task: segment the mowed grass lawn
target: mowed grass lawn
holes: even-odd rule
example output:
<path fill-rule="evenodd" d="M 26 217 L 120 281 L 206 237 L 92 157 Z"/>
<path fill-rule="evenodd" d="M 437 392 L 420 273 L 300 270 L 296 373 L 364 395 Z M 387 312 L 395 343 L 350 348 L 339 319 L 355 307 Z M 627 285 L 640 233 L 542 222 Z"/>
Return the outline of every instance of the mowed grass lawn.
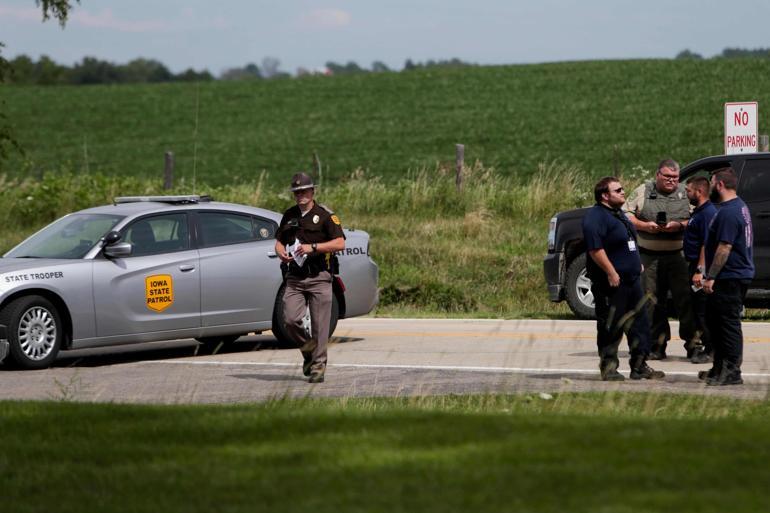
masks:
<path fill-rule="evenodd" d="M 661 157 L 672 156 L 684 162 L 723 151 L 723 104 L 727 101 L 758 100 L 760 132 L 767 133 L 761 106 L 770 104 L 770 59 L 692 60 L 602 61 L 479 67 L 270 81 L 106 86 L 0 86 L 0 95 L 9 120 L 26 156 L 15 155 L 5 166 L 5 173 L 33 175 L 62 168 L 82 172 L 161 177 L 164 151 L 176 152 L 176 179 L 191 184 L 193 179 L 215 185 L 253 180 L 265 169 L 270 183 L 283 184 L 293 170 L 310 167 L 313 151 L 318 151 L 324 170 L 323 179 L 335 183 L 359 168 L 393 183 L 409 171 L 440 164 L 452 165 L 455 143 L 465 143 L 467 162 L 479 160 L 504 176 L 529 178 L 540 163 L 558 159 L 598 177 L 613 169 L 651 168 Z"/>
<path fill-rule="evenodd" d="M 546 400 L 537 395 L 278 401 L 259 405 L 221 406 L 177 406 L 97 405 L 62 402 L 0 402 L 0 474 L 4 511 L 25 512 L 151 511 L 178 512 L 242 511 L 491 512 L 756 512 L 768 510 L 767 484 L 770 480 L 770 406 L 766 401 L 746 402 L 714 397 L 608 393 L 583 395 L 564 394 Z"/>

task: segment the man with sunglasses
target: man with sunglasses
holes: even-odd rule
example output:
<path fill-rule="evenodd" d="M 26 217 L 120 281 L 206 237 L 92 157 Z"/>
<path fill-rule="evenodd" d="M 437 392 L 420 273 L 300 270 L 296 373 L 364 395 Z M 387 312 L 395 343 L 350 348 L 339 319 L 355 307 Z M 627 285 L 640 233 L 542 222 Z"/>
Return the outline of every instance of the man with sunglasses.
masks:
<path fill-rule="evenodd" d="M 637 232 L 620 208 L 625 202 L 624 190 L 616 177 L 604 177 L 595 185 L 594 192 L 596 203 L 588 212 L 581 223 L 587 252 L 587 272 L 592 284 L 597 322 L 597 346 L 600 362 L 601 379 L 605 381 L 624 381 L 624 376 L 618 372 L 618 347 L 625 332 L 630 352 L 630 379 L 662 379 L 665 373 L 649 368 L 646 362 L 650 347 L 649 328 L 645 300 L 640 278 L 642 267 L 637 244 Z"/>
<path fill-rule="evenodd" d="M 300 348 L 303 356 L 303 374 L 309 377 L 309 383 L 320 383 L 324 381 L 332 304 L 332 282 L 335 262 L 334 253 L 341 251 L 345 248 L 345 238 L 339 218 L 330 210 L 314 200 L 315 187 L 312 178 L 305 173 L 296 173 L 292 178 L 291 189 L 297 204 L 284 212 L 276 237 L 275 250 L 281 261 L 285 274 L 286 286 L 283 300 L 284 320 L 288 334 Z M 306 334 L 303 320 L 309 306 L 311 319 L 311 335 Z"/>
<path fill-rule="evenodd" d="M 660 162 L 654 179 L 642 184 L 631 193 L 623 209 L 639 234 L 639 249 L 644 271 L 642 278 L 645 292 L 653 298 L 648 305 L 648 314 L 651 324 L 651 347 L 650 359 L 666 359 L 667 342 L 672 337 L 666 309 L 667 296 L 670 290 L 679 319 L 679 335 L 684 342 L 687 358 L 697 354 L 699 345 L 690 294 L 690 283 L 688 266 L 683 254 L 683 243 L 684 231 L 690 218 L 691 209 L 684 185 L 679 183 L 679 164 L 670 158 Z"/>

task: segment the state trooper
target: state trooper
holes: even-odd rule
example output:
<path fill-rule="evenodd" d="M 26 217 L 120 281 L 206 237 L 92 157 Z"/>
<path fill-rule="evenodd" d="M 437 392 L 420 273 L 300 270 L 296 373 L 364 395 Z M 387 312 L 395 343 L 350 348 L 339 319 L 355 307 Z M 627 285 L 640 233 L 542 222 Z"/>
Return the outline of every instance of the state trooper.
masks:
<path fill-rule="evenodd" d="M 299 172 L 292 177 L 290 189 L 297 204 L 284 212 L 276 237 L 275 250 L 282 263 L 286 284 L 283 300 L 286 331 L 303 353 L 303 374 L 309 377 L 309 383 L 323 383 L 327 360 L 327 347 L 332 306 L 332 281 L 335 262 L 334 254 L 345 249 L 345 236 L 338 216 L 314 200 L 315 186 L 311 177 L 305 173 Z M 302 321 L 308 306 L 310 310 L 311 322 L 311 332 L 308 337 Z"/>

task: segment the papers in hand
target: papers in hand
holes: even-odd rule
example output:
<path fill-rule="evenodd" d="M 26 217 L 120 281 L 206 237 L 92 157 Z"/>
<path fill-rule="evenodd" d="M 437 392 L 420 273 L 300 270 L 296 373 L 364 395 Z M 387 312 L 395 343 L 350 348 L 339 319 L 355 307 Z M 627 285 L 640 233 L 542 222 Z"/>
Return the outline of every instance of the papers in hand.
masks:
<path fill-rule="evenodd" d="M 298 250 L 302 243 L 296 238 L 294 244 L 287 247 L 287 252 L 290 257 L 292 257 L 297 266 L 302 267 L 306 259 L 306 255 L 304 254 L 300 255 L 296 255 L 296 251 Z"/>

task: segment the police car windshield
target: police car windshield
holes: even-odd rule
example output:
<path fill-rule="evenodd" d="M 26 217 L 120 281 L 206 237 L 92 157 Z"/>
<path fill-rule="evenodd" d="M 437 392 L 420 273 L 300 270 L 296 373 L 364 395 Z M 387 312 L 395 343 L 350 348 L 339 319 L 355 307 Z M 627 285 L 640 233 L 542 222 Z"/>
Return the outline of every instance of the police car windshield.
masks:
<path fill-rule="evenodd" d="M 104 214 L 71 214 L 56 221 L 32 236 L 3 256 L 7 258 L 35 258 L 78 259 L 83 258 L 92 247 L 121 220 L 123 216 Z"/>

